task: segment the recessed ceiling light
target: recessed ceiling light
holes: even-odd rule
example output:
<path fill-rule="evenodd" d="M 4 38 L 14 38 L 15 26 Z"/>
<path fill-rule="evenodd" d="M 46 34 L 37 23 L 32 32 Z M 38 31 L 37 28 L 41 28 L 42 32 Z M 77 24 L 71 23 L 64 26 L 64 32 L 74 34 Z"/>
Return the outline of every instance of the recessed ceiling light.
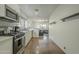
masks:
<path fill-rule="evenodd" d="M 39 9 L 35 9 L 35 14 L 38 15 L 39 11 Z"/>
<path fill-rule="evenodd" d="M 35 9 L 35 12 L 38 12 L 39 10 L 40 9 Z"/>

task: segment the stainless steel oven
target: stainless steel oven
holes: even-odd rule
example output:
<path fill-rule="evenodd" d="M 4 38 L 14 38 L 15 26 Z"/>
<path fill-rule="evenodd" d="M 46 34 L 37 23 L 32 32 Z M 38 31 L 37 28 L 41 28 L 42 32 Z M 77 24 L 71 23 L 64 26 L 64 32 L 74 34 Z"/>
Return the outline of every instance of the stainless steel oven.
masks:
<path fill-rule="evenodd" d="M 23 35 L 20 34 L 18 35 L 16 35 L 13 40 L 13 54 L 22 53 L 24 48 L 25 39 L 25 35 L 21 34 Z"/>

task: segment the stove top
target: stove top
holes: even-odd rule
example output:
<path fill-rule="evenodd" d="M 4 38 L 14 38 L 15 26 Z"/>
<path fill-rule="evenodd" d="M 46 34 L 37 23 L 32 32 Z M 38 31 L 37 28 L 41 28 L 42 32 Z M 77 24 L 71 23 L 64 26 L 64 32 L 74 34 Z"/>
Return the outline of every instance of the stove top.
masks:
<path fill-rule="evenodd" d="M 26 34 L 22 32 L 10 32 L 12 33 L 0 34 L 0 36 L 18 36 Z"/>

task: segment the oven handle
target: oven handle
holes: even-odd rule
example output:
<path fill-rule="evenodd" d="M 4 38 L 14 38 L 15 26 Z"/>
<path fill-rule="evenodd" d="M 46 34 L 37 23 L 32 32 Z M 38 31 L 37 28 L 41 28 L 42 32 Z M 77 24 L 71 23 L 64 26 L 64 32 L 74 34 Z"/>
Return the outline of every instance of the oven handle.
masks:
<path fill-rule="evenodd" d="M 17 39 L 14 40 L 16 41 L 21 40 L 19 39 L 26 37 L 24 36 L 21 37 Z"/>

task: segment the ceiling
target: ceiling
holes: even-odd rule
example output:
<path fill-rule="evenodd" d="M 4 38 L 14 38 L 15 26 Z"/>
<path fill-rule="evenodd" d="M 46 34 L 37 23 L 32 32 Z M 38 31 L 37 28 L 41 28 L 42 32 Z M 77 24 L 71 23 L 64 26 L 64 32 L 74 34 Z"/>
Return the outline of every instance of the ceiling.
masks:
<path fill-rule="evenodd" d="M 22 13 L 24 13 L 28 18 L 34 18 L 35 19 L 35 18 L 39 18 L 39 19 L 41 18 L 41 19 L 48 19 L 53 12 L 57 8 L 58 5 L 57 4 L 20 4 L 20 8 L 21 8 Z M 37 11 L 38 12 L 38 14 L 35 14 L 35 12 Z M 36 10 L 37 8 L 38 10 Z M 35 10 L 36 10 L 36 11 Z"/>

